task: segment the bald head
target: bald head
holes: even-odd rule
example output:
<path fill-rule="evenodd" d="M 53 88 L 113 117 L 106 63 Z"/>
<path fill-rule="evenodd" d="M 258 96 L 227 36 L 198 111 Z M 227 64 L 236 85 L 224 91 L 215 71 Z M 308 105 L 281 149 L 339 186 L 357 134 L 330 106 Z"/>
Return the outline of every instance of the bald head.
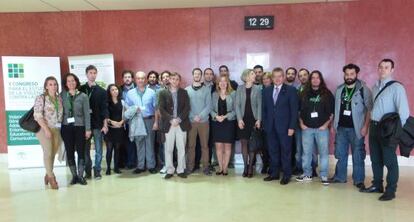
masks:
<path fill-rule="evenodd" d="M 138 73 L 137 71 L 134 77 L 135 82 L 138 88 L 139 87 L 141 89 L 145 88 L 146 82 L 146 73 L 142 71 L 138 71 Z"/>

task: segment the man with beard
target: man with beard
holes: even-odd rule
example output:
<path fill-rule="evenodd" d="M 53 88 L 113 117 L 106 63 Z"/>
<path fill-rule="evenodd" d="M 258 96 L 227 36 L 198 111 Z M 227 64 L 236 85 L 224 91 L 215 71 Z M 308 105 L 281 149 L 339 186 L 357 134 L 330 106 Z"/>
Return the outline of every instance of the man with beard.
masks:
<path fill-rule="evenodd" d="M 209 88 L 210 92 L 212 93 L 214 92 L 216 87 L 215 81 L 215 77 L 213 69 L 209 68 L 205 68 L 207 69 L 204 69 L 204 78 L 203 82 L 206 87 Z"/>
<path fill-rule="evenodd" d="M 365 173 L 364 162 L 366 156 L 365 145 L 364 147 L 365 136 L 367 135 L 370 118 L 370 112 L 372 108 L 372 97 L 369 89 L 364 82 L 358 79 L 358 75 L 360 68 L 354 64 L 349 64 L 343 67 L 344 77 L 344 83 L 339 86 L 338 87 L 335 94 L 335 109 L 333 126 L 336 132 L 335 141 L 335 157 L 338 161 L 335 170 L 335 174 L 331 180 L 332 183 L 346 183 L 347 179 L 348 155 L 349 146 L 352 152 L 353 172 L 352 176 L 354 185 L 360 189 L 360 188 L 364 187 Z"/>
<path fill-rule="evenodd" d="M 263 66 L 259 65 L 255 65 L 257 66 L 254 66 L 253 70 L 254 70 L 256 77 L 255 83 L 253 84 L 258 85 L 262 85 L 262 78 L 264 73 L 263 70 Z"/>
<path fill-rule="evenodd" d="M 295 81 L 296 79 L 297 74 L 297 70 L 293 67 L 289 67 L 286 71 L 286 80 L 285 84 L 292 86 L 296 88 L 298 88 L 299 84 Z"/>
<path fill-rule="evenodd" d="M 159 79 L 160 89 L 156 92 L 157 104 L 157 109 L 155 113 L 155 122 L 157 123 L 155 128 L 154 129 L 156 132 L 156 143 L 158 144 L 156 152 L 157 156 L 157 160 L 158 164 L 161 169 L 159 173 L 164 174 L 168 171 L 167 170 L 165 166 L 165 148 L 164 144 L 165 142 L 165 138 L 164 133 L 160 132 L 160 112 L 158 108 L 159 98 L 159 93 L 164 89 L 168 89 L 171 72 L 167 70 L 164 71 L 160 73 Z"/>
<path fill-rule="evenodd" d="M 126 148 L 121 149 L 120 156 L 121 156 L 121 160 L 120 165 L 126 165 L 127 169 L 132 169 L 136 167 L 137 163 L 136 147 L 134 142 L 131 142 L 128 137 L 129 132 L 129 128 L 127 124 L 126 126 L 125 141 L 126 141 L 124 147 Z M 122 100 L 125 101 L 128 91 L 135 88 L 135 84 L 133 81 L 133 76 L 134 72 L 130 70 L 124 70 L 122 73 L 123 85 L 121 86 L 122 92 Z"/>
<path fill-rule="evenodd" d="M 293 171 L 293 175 L 300 175 L 303 173 L 302 164 L 302 156 L 303 152 L 302 141 L 302 131 L 300 127 L 300 126 L 299 122 L 298 125 L 295 131 L 295 146 L 296 144 L 295 160 L 296 166 L 295 166 Z M 300 83 L 297 87 L 299 96 L 301 96 L 302 92 L 304 89 L 309 80 L 309 71 L 305 68 L 301 68 L 298 72 L 298 78 L 300 82 Z M 318 176 L 316 170 L 318 163 L 318 159 L 316 146 L 315 144 L 315 149 L 312 158 L 313 178 Z"/>
<path fill-rule="evenodd" d="M 148 85 L 149 89 L 150 88 L 156 92 L 158 92 L 160 89 L 161 88 L 159 84 L 158 83 L 159 74 L 156 71 L 152 70 L 148 73 L 147 77 Z"/>
<path fill-rule="evenodd" d="M 209 130 L 209 114 L 211 110 L 211 92 L 209 88 L 205 87 L 202 81 L 202 70 L 199 68 L 194 68 L 192 72 L 193 79 L 193 83 L 186 88 L 190 101 L 190 112 L 189 117 L 192 127 L 188 132 L 187 159 L 187 174 L 191 174 L 194 170 L 199 168 L 199 165 L 195 159 L 196 157 L 196 151 L 197 135 L 199 138 L 200 145 L 201 151 L 201 157 L 203 168 L 203 173 L 208 176 L 211 175 L 209 167 L 209 150 L 208 146 Z"/>

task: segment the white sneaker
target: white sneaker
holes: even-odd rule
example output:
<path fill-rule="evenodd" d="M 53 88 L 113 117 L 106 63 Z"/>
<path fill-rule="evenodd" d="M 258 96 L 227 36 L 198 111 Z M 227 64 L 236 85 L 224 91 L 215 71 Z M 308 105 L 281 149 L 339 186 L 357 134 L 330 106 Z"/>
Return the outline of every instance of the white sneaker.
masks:
<path fill-rule="evenodd" d="M 312 182 L 312 178 L 313 177 L 309 176 L 302 175 L 298 177 L 297 176 L 296 181 L 301 182 Z"/>
<path fill-rule="evenodd" d="M 328 178 L 329 177 L 322 176 L 321 178 L 321 182 L 324 186 L 328 186 L 330 184 Z"/>
<path fill-rule="evenodd" d="M 168 169 L 164 166 L 160 171 L 160 174 L 166 174 L 167 170 Z"/>

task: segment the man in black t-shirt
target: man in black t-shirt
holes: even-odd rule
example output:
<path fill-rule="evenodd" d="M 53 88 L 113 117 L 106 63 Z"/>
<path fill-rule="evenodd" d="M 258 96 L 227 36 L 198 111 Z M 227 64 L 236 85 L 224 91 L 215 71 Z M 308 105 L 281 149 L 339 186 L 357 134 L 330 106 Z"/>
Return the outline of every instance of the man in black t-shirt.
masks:
<path fill-rule="evenodd" d="M 329 185 L 328 177 L 329 171 L 329 125 L 333 119 L 334 105 L 334 98 L 332 94 L 326 86 L 321 72 L 316 70 L 310 74 L 310 84 L 308 84 L 302 92 L 300 110 L 300 124 L 302 131 L 302 141 L 303 145 L 302 166 L 305 173 L 295 179 L 300 182 L 308 182 L 312 181 L 312 166 L 311 166 L 314 142 L 315 140 L 320 156 L 320 174 L 322 185 Z"/>
<path fill-rule="evenodd" d="M 372 97 L 369 89 L 364 82 L 358 79 L 359 67 L 353 64 L 349 64 L 343 67 L 344 77 L 344 83 L 337 88 L 335 96 L 335 116 L 333 125 L 336 132 L 335 139 L 335 157 L 338 161 L 336 165 L 335 174 L 331 181 L 335 183 L 346 183 L 347 179 L 348 155 L 349 146 L 351 147 L 352 153 L 353 171 L 352 176 L 354 185 L 359 188 L 364 188 L 365 172 L 365 162 L 364 162 L 366 154 L 364 141 L 367 133 L 370 119 L 370 112 L 372 108 Z"/>
<path fill-rule="evenodd" d="M 94 139 L 95 153 L 94 175 L 95 179 L 100 179 L 102 178 L 100 173 L 101 169 L 103 139 L 103 135 L 108 132 L 107 121 L 109 115 L 108 110 L 107 95 L 106 90 L 99 86 L 96 82 L 97 73 L 97 69 L 94 65 L 89 65 L 86 69 L 86 75 L 88 80 L 85 84 L 80 87 L 80 91 L 86 94 L 89 98 L 91 121 L 92 135 Z M 90 154 L 91 140 L 92 136 L 86 141 L 85 152 L 85 178 L 90 179 L 91 177 L 91 170 L 92 164 Z"/>

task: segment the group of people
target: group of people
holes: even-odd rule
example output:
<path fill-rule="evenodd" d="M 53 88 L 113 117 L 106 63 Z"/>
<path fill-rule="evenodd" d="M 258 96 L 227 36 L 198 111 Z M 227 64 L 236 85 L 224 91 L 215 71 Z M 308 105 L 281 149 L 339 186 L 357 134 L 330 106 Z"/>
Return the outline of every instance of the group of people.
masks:
<path fill-rule="evenodd" d="M 44 92 L 35 99 L 34 118 L 42 128 L 36 135 L 43 147 L 46 172 L 44 181 L 54 189 L 59 188 L 53 172 L 53 161 L 62 138 L 67 152 L 67 163 L 73 176 L 70 183 L 86 185 L 90 178 L 101 179 L 101 165 L 103 140 L 106 144 L 106 174 L 111 175 L 111 159 L 114 152 L 114 173 L 121 173 L 120 168 L 135 168 L 133 173 L 138 174 L 147 171 L 152 174 L 159 172 L 165 173 L 165 179 L 170 179 L 175 173 L 183 179 L 200 168 L 205 175 L 228 175 L 234 156 L 235 141 L 240 140 L 244 168 L 242 177 L 253 178 L 255 171 L 256 155 L 260 154 L 263 163 L 262 174 L 268 174 L 264 181 L 280 180 L 280 184 L 285 185 L 290 182 L 292 175 L 297 175 L 296 182 L 309 182 L 319 176 L 323 185 L 347 182 L 348 152 L 352 151 L 352 183 L 363 193 L 383 193 L 379 200 L 394 200 L 398 179 L 398 165 L 396 153 L 396 145 L 388 143 L 381 136 L 379 125 L 386 113 L 398 112 L 402 126 L 410 115 L 406 93 L 402 84 L 392 80 L 394 61 L 384 58 L 378 65 L 378 80 L 372 90 L 358 76 L 361 69 L 353 63 L 343 67 L 343 83 L 332 93 L 327 87 L 322 73 L 317 70 L 310 72 L 304 68 L 298 71 L 292 67 L 285 70 L 278 68 L 266 73 L 260 64 L 241 73 L 242 86 L 230 78 L 228 66 L 221 65 L 217 77 L 211 68 L 192 70 L 192 83 L 185 88 L 181 87 L 181 74 L 174 72 L 165 71 L 159 74 L 153 70 L 147 74 L 141 71 L 135 73 L 128 70 L 122 72 L 123 85 L 119 87 L 111 83 L 106 90 L 96 84 L 97 68 L 91 65 L 86 68 L 87 83 L 81 85 L 77 76 L 71 73 L 64 75 L 62 83 L 62 92 L 58 92 L 58 82 L 53 76 L 45 79 Z M 365 137 L 368 133 L 371 158 L 374 177 L 371 186 L 365 188 Z M 337 161 L 334 175 L 329 178 L 329 146 L 330 134 L 335 131 L 335 157 Z M 93 168 L 90 153 L 92 137 L 95 149 L 95 162 Z M 385 165 L 388 171 L 386 189 L 383 188 L 383 169 Z M 256 146 L 258 140 L 262 140 L 262 147 Z M 195 155 L 199 147 L 201 156 Z M 212 167 L 216 161 L 218 169 Z"/>

